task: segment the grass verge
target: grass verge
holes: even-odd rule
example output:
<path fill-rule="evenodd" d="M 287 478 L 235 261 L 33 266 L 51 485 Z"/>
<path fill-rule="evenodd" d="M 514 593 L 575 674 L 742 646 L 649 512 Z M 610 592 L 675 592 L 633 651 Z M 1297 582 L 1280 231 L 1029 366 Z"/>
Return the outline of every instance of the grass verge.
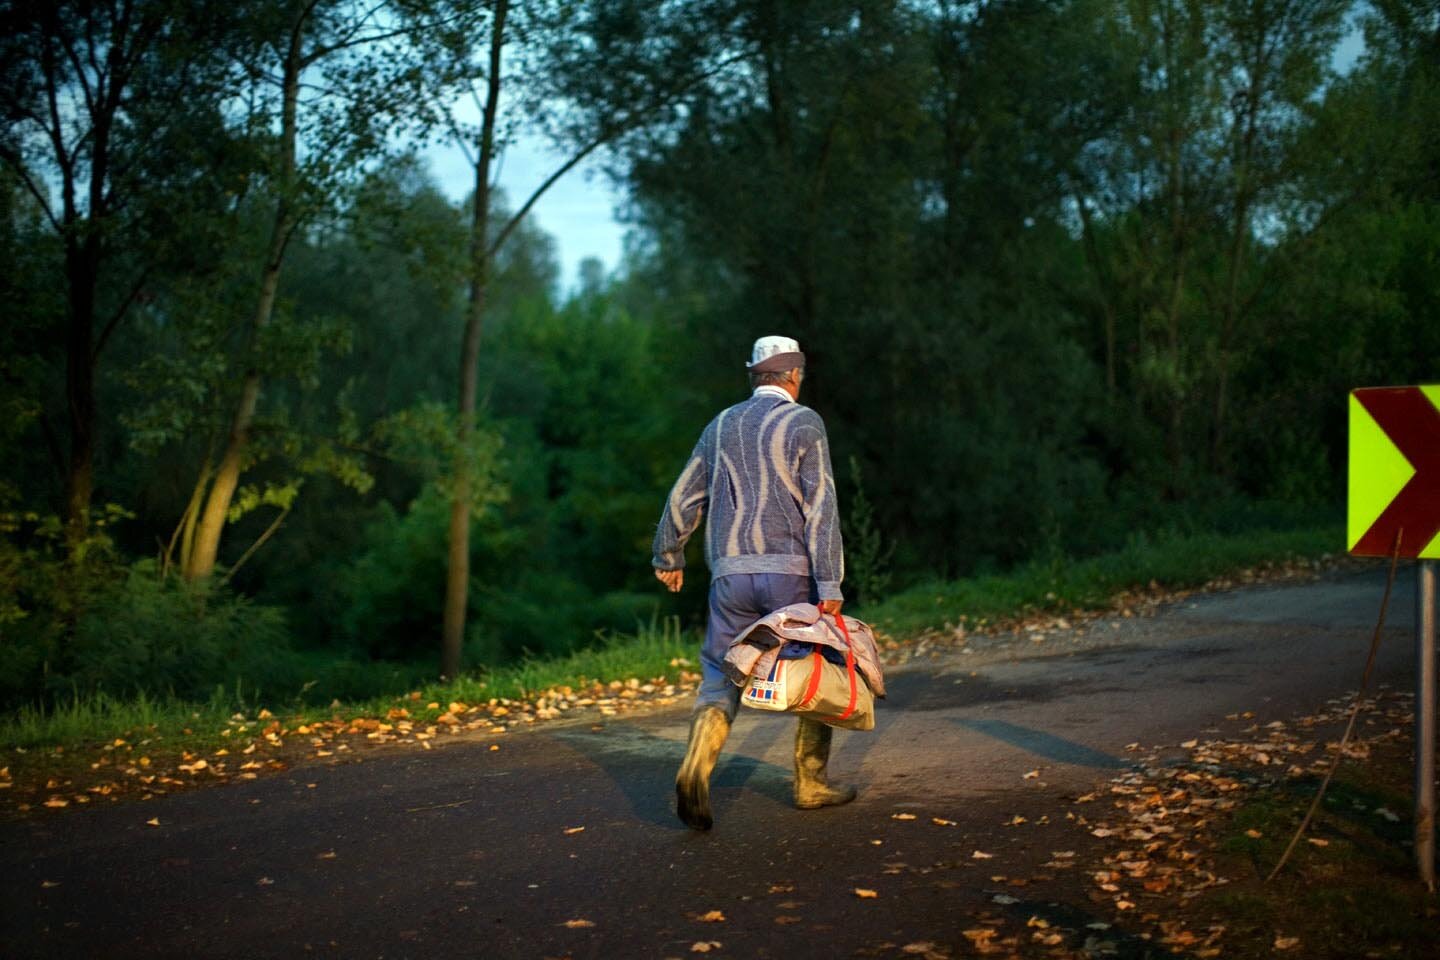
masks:
<path fill-rule="evenodd" d="M 1343 531 L 1334 525 L 1279 531 L 1264 530 L 1235 535 L 1206 534 L 1152 538 L 1138 535 L 1122 550 L 1081 560 L 1058 557 L 1033 562 L 1007 574 L 920 584 L 859 612 L 862 618 L 901 638 L 959 623 L 1001 619 L 1044 610 L 1062 612 L 1108 608 L 1119 593 L 1153 582 L 1168 589 L 1187 589 L 1252 568 L 1313 559 L 1335 553 L 1343 542 Z"/>
<path fill-rule="evenodd" d="M 608 636 L 599 646 L 554 659 L 530 660 L 447 682 L 432 681 L 384 696 L 313 706 L 268 702 L 243 687 L 221 688 L 205 703 L 141 695 L 119 699 L 101 692 L 72 698 L 52 706 L 26 706 L 0 719 L 0 743 L 10 748 L 51 748 L 132 736 L 142 730 L 154 737 L 194 737 L 202 747 L 219 737 L 236 713 L 258 714 L 261 709 L 281 711 L 298 722 L 332 716 L 359 717 L 382 715 L 393 708 L 399 697 L 415 702 L 441 704 L 436 709 L 416 708 L 417 719 L 434 719 L 453 701 L 525 700 L 557 687 L 581 688 L 593 684 L 633 678 L 677 680 L 695 654 L 696 641 L 682 632 L 677 619 L 657 620 L 638 626 L 635 633 Z"/>

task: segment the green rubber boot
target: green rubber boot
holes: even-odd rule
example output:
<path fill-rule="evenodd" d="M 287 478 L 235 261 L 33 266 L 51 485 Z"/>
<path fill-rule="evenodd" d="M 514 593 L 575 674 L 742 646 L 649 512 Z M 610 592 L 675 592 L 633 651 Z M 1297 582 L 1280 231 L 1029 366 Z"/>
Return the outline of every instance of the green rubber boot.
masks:
<path fill-rule="evenodd" d="M 832 787 L 828 785 L 826 771 L 834 730 L 829 726 L 805 717 L 799 717 L 795 745 L 795 779 L 794 798 L 795 806 L 800 809 L 811 809 L 847 803 L 855 799 L 857 792 L 855 787 L 847 785 Z"/>
<path fill-rule="evenodd" d="M 692 718 L 687 751 L 676 778 L 677 814 L 684 823 L 696 830 L 709 830 L 713 823 L 709 798 L 709 781 L 720 752 L 728 736 L 731 722 L 722 709 L 707 707 L 696 712 Z"/>

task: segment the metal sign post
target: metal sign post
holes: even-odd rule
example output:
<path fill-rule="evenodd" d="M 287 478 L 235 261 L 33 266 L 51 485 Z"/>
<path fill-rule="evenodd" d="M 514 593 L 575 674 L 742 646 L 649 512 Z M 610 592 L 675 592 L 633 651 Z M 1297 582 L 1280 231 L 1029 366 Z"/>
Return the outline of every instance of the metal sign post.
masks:
<path fill-rule="evenodd" d="M 1436 561 L 1422 559 L 1417 562 L 1416 621 L 1417 645 L 1417 685 L 1415 711 L 1416 782 L 1415 787 L 1415 848 L 1420 877 L 1432 893 L 1436 890 L 1435 873 L 1434 822 L 1435 814 L 1435 715 L 1437 687 L 1436 682 Z"/>

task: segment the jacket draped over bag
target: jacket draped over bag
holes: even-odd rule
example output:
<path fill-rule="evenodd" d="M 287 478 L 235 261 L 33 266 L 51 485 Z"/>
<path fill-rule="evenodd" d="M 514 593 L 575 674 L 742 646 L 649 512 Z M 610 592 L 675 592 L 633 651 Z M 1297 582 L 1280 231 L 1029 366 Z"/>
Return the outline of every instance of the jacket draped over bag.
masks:
<path fill-rule="evenodd" d="M 761 618 L 736 636 L 723 662 L 727 677 L 743 690 L 740 703 L 754 708 L 803 714 L 821 722 L 850 729 L 869 730 L 874 728 L 874 697 L 885 697 L 883 670 L 873 631 L 866 623 L 848 616 L 825 618 L 814 604 L 802 603 L 785 606 Z M 813 645 L 815 653 L 795 660 L 781 656 L 782 649 L 790 642 Z M 846 655 L 846 666 L 834 663 L 820 654 L 823 647 Z"/>

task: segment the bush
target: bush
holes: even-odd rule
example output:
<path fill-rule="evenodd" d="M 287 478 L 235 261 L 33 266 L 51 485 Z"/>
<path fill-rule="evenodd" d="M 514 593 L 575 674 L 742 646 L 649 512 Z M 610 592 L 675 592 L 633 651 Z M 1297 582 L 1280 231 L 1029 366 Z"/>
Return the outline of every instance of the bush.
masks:
<path fill-rule="evenodd" d="M 67 670 L 46 680 L 50 692 L 103 690 L 122 697 L 137 693 L 168 694 L 187 699 L 204 699 L 215 687 L 240 678 L 253 687 L 295 686 L 298 678 L 283 611 L 258 605 L 210 581 L 190 583 L 176 577 L 161 578 L 153 560 L 135 563 L 122 581 L 97 593 L 78 619 L 65 659 Z"/>

